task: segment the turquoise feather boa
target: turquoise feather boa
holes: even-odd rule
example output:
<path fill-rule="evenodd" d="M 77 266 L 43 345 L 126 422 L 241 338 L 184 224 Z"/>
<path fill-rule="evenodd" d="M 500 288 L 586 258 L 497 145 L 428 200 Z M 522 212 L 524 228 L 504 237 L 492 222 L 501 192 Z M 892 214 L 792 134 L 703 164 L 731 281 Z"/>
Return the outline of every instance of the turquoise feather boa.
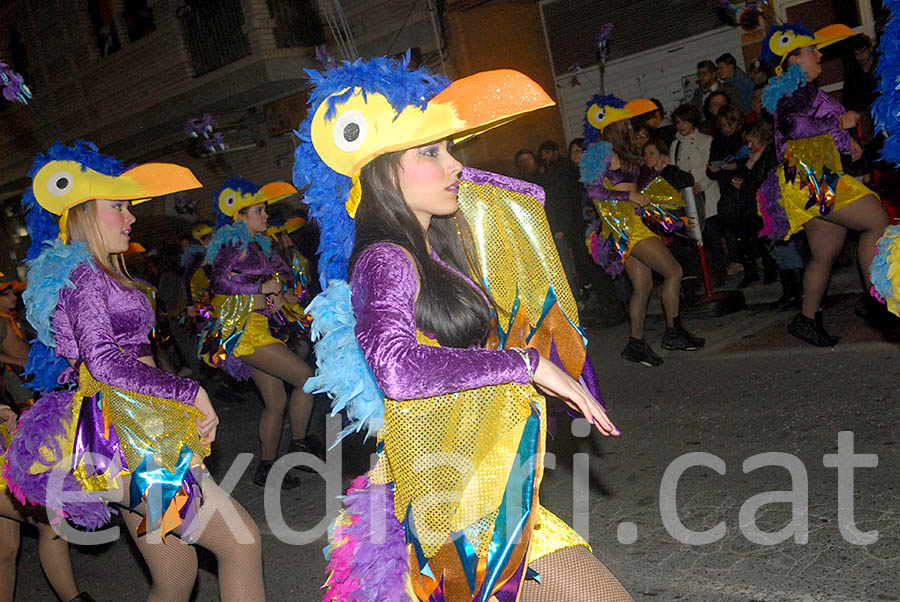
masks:
<path fill-rule="evenodd" d="M 780 99 L 791 94 L 798 89 L 807 83 L 806 73 L 799 64 L 795 63 L 787 71 L 776 77 L 771 78 L 763 90 L 762 99 L 763 107 L 773 115 Z"/>
<path fill-rule="evenodd" d="M 350 285 L 344 280 L 332 280 L 324 291 L 315 297 L 307 309 L 307 313 L 313 317 L 310 336 L 316 342 L 317 374 L 306 381 L 304 390 L 309 393 L 326 392 L 332 399 L 332 415 L 345 411 L 350 424 L 340 432 L 337 440 L 366 428 L 368 437 L 377 434 L 384 424 L 384 398 L 366 361 L 355 335 L 356 322 L 352 307 Z"/>
<path fill-rule="evenodd" d="M 86 261 L 96 273 L 97 267 L 91 260 L 93 256 L 85 241 L 74 241 L 70 244 L 64 243 L 58 238 L 44 243 L 45 247 L 37 258 L 26 262 L 28 268 L 27 287 L 23 295 L 23 300 L 26 306 L 26 319 L 36 331 L 38 340 L 48 347 L 55 348 L 54 334 L 52 323 L 53 314 L 58 304 L 60 291 L 64 288 L 76 288 L 68 278 L 77 266 Z"/>
<path fill-rule="evenodd" d="M 580 165 L 580 181 L 586 185 L 597 184 L 601 183 L 609 167 L 613 154 L 612 146 L 609 142 L 602 141 L 591 144 L 584 153 Z"/>
<path fill-rule="evenodd" d="M 251 235 L 243 221 L 238 220 L 233 223 L 218 229 L 214 234 L 209 243 L 206 250 L 206 263 L 213 264 L 222 246 L 228 245 L 235 246 L 241 251 L 252 242 L 258 243 L 266 256 L 271 258 L 272 252 L 272 239 L 261 234 Z"/>

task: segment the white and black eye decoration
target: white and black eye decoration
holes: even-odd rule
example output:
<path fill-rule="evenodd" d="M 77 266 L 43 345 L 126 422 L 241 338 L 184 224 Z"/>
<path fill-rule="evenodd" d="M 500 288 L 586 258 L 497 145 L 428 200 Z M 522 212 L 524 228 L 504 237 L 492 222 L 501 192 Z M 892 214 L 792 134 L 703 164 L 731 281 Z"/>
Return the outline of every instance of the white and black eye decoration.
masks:
<path fill-rule="evenodd" d="M 223 199 L 223 203 L 225 207 L 233 207 L 237 200 L 237 192 L 228 192 Z"/>
<path fill-rule="evenodd" d="M 785 48 L 789 46 L 792 42 L 794 40 L 794 36 L 792 32 L 784 31 L 775 41 L 776 45 L 780 48 Z"/>
<path fill-rule="evenodd" d="M 56 172 L 50 176 L 47 182 L 48 191 L 55 196 L 62 196 L 69 192 L 73 185 L 73 175 L 69 172 L 64 170 L 62 171 Z"/>
<path fill-rule="evenodd" d="M 367 132 L 367 121 L 363 114 L 357 110 L 348 110 L 339 116 L 333 128 L 333 139 L 336 146 L 341 150 L 348 153 L 357 150 L 364 142 Z"/>
<path fill-rule="evenodd" d="M 588 121 L 595 127 L 599 129 L 605 119 L 606 107 L 601 107 L 597 105 L 592 105 L 588 112 Z"/>

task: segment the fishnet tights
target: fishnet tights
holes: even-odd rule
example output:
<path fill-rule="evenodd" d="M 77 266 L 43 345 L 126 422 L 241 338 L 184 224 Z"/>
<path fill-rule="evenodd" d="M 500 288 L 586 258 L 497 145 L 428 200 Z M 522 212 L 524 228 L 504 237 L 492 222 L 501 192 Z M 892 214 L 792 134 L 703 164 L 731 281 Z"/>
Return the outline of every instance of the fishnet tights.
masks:
<path fill-rule="evenodd" d="M 209 478 L 204 478 L 201 485 L 205 501 L 198 514 L 202 531 L 197 543 L 211 551 L 217 558 L 220 600 L 224 602 L 252 602 L 265 600 L 262 567 L 260 535 L 255 523 L 243 507 Z M 132 538 L 150 570 L 152 581 L 148 602 L 186 602 L 190 596 L 199 570 L 195 548 L 171 533 L 163 543 L 157 534 L 137 536 L 136 531 L 146 507 L 143 502 L 133 512 L 121 507 L 122 516 Z M 131 477 L 123 477 L 123 486 L 127 496 Z M 218 512 L 218 508 L 234 510 Z"/>
<path fill-rule="evenodd" d="M 8 491 L 0 491 L 0 602 L 9 602 L 13 600 L 16 576 L 16 559 L 20 541 L 19 530 L 19 522 L 29 522 L 37 525 L 39 533 L 39 556 L 42 569 L 55 592 L 63 600 L 72 600 L 79 592 L 73 575 L 67 542 L 58 536 L 49 524 L 36 520 L 30 516 L 24 516 L 13 503 Z"/>
<path fill-rule="evenodd" d="M 588 602 L 634 602 L 632 598 L 610 571 L 583 546 L 574 546 L 557 551 L 533 562 L 530 566 L 540 574 L 540 583 L 534 580 L 525 580 L 520 602 L 571 602 L 577 600 Z"/>

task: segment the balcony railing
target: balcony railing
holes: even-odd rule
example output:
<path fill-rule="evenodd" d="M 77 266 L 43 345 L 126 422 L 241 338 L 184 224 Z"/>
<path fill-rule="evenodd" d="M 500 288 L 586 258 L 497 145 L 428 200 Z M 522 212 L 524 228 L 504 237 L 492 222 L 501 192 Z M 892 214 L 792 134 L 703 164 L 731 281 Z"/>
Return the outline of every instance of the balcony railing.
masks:
<path fill-rule="evenodd" d="M 191 57 L 195 77 L 199 76 L 231 63 L 250 54 L 250 43 L 244 31 L 244 20 L 240 0 L 203 0 L 187 3 L 179 13 L 183 29 L 185 42 Z"/>

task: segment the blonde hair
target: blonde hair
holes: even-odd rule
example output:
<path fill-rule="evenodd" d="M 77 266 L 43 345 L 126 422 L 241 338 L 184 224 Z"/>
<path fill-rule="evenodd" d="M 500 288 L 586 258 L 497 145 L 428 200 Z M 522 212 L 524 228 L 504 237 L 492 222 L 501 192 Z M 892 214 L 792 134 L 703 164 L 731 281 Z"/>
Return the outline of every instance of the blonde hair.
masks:
<path fill-rule="evenodd" d="M 106 273 L 126 286 L 134 288 L 136 284 L 127 269 L 122 253 L 110 253 L 101 228 L 100 228 L 97 213 L 97 204 L 95 200 L 90 200 L 74 207 L 69 210 L 66 226 L 66 233 L 70 241 L 81 240 L 87 242 L 88 247 L 100 265 Z"/>

